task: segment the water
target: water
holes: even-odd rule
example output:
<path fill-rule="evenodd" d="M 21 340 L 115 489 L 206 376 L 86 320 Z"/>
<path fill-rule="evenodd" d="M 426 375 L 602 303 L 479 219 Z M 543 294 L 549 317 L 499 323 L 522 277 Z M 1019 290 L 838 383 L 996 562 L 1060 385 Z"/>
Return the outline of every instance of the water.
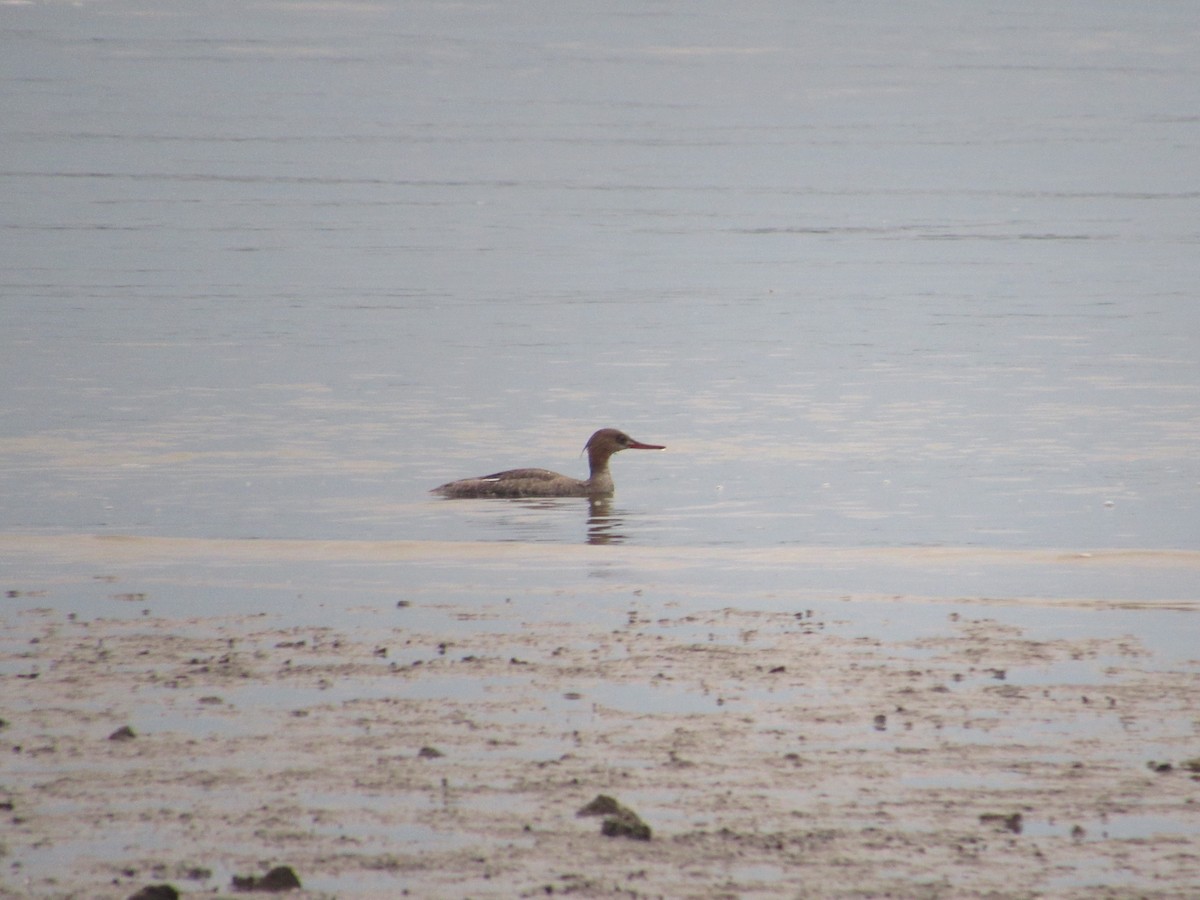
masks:
<path fill-rule="evenodd" d="M 0 379 L 0 531 L 54 535 L 85 533 L 236 539 L 515 541 L 553 545 L 605 542 L 652 548 L 922 547 L 1195 550 L 1200 516 L 1200 303 L 1197 41 L 1190 8 L 1093 2 L 969 11 L 954 4 L 782 4 L 655 6 L 640 4 L 239 4 L 111 1 L 3 5 L 0 117 Z M 618 456 L 613 503 L 445 503 L 425 493 L 441 481 L 527 464 L 583 475 L 579 447 L 602 424 L 669 447 L 667 453 Z"/>

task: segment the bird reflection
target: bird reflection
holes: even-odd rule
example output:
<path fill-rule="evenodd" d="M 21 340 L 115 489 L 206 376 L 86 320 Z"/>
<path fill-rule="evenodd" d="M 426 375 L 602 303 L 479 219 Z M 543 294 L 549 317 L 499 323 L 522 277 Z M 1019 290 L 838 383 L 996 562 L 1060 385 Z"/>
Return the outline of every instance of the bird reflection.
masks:
<path fill-rule="evenodd" d="M 517 499 L 505 498 L 490 498 L 479 502 L 493 508 L 526 511 L 520 514 L 503 514 L 498 517 L 488 519 L 490 525 L 504 533 L 506 540 L 556 542 L 564 539 L 563 528 L 569 526 L 571 534 L 575 531 L 580 504 L 577 499 L 557 498 Z M 588 544 L 619 544 L 628 540 L 625 531 L 627 514 L 618 509 L 614 511 L 612 499 L 608 497 L 587 498 L 586 540 Z"/>
<path fill-rule="evenodd" d="M 587 542 L 594 545 L 623 543 L 627 538 L 621 531 L 625 520 L 619 515 L 613 515 L 611 498 L 601 497 L 589 499 L 589 513 L 587 523 Z"/>

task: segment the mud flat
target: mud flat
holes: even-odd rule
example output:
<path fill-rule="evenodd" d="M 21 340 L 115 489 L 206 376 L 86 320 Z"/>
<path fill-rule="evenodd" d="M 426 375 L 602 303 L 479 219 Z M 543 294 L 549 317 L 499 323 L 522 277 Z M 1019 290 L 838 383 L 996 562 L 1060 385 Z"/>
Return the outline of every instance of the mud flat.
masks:
<path fill-rule="evenodd" d="M 284 896 L 307 897 L 913 897 L 1194 897 L 1200 885 L 1200 663 L 1161 655 L 1137 634 L 1098 626 L 1106 613 L 1080 603 L 1080 627 L 1053 635 L 1021 626 L 1024 600 L 920 601 L 940 624 L 917 635 L 845 626 L 860 601 L 795 598 L 734 604 L 620 582 L 605 587 L 615 615 L 605 619 L 550 613 L 531 616 L 519 592 L 429 588 L 323 624 L 295 624 L 277 610 L 214 615 L 162 614 L 151 592 L 115 577 L 104 588 L 119 615 L 82 614 L 55 601 L 73 588 L 48 578 L 44 589 L 27 578 L 10 591 L 0 625 L 0 843 L 0 897 L 127 898 L 148 885 L 171 884 L 184 896 L 237 896 L 234 881 L 287 865 L 303 885 Z M 576 815 L 602 795 L 646 830 L 623 830 L 599 816 Z M 1184 603 L 1173 620 L 1196 631 L 1195 610 Z"/>

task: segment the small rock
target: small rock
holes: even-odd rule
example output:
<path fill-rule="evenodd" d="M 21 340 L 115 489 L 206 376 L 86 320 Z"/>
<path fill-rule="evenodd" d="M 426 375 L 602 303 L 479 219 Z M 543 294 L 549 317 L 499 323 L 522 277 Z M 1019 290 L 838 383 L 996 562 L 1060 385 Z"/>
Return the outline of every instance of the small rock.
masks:
<path fill-rule="evenodd" d="M 178 900 L 179 894 L 178 890 L 169 884 L 161 884 L 157 885 L 148 885 L 129 897 L 128 900 Z"/>
<path fill-rule="evenodd" d="M 614 815 L 622 809 L 621 805 L 611 796 L 601 794 L 596 796 L 593 800 L 577 811 L 576 816 L 580 817 L 600 815 Z"/>
<path fill-rule="evenodd" d="M 444 755 L 441 751 L 431 746 L 423 746 L 418 752 L 418 758 L 430 759 L 443 757 Z"/>
<path fill-rule="evenodd" d="M 268 871 L 263 877 L 249 876 L 233 876 L 232 886 L 235 891 L 280 892 L 301 888 L 301 883 L 293 870 L 288 866 L 277 866 Z"/>
<path fill-rule="evenodd" d="M 113 741 L 126 741 L 134 739 L 136 736 L 132 727 L 126 725 L 117 729 L 108 736 L 108 740 Z"/>
<path fill-rule="evenodd" d="M 601 834 L 610 837 L 625 837 L 636 840 L 650 841 L 652 835 L 650 827 L 644 823 L 636 813 L 620 804 L 610 796 L 601 794 L 577 811 L 577 817 L 600 815 L 605 816 L 601 826 Z"/>
<path fill-rule="evenodd" d="M 602 823 L 601 834 L 610 837 L 625 837 L 635 840 L 650 841 L 652 836 L 651 829 L 635 814 L 631 810 L 623 809 L 619 814 L 605 818 Z"/>

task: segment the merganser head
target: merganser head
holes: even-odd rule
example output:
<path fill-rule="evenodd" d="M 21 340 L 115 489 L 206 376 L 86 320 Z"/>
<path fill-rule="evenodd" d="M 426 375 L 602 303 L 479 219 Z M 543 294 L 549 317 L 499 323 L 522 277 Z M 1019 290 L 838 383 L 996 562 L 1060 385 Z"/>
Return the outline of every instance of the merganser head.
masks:
<path fill-rule="evenodd" d="M 605 428 L 597 431 L 589 438 L 584 449 L 588 452 L 589 460 L 593 466 L 604 465 L 612 454 L 627 449 L 655 450 L 666 449 L 664 445 L 653 445 L 640 442 L 621 431 L 614 428 Z"/>

